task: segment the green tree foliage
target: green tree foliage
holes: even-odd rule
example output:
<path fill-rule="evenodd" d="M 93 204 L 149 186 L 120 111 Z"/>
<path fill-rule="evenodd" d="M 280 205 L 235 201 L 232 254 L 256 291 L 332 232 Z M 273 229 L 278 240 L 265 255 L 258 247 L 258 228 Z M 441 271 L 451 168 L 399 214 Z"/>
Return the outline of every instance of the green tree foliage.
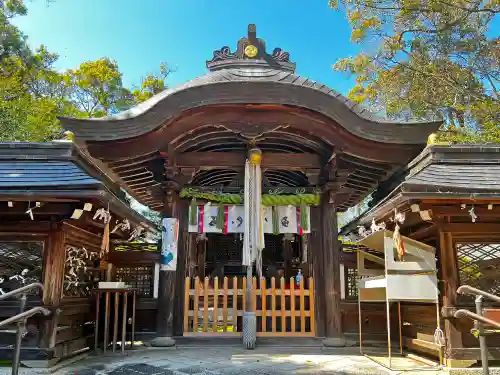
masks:
<path fill-rule="evenodd" d="M 446 125 L 440 137 L 459 142 L 500 142 L 500 86 L 500 38 L 488 36 L 491 26 L 500 11 L 500 0 L 329 0 L 329 7 L 345 9 L 352 31 L 351 40 L 365 49 L 357 55 L 339 60 L 334 66 L 335 70 L 348 72 L 355 75 L 356 83 L 347 96 L 359 103 L 365 102 L 393 117 L 412 117 L 422 118 L 430 114 L 439 114 L 445 119 Z"/>
<path fill-rule="evenodd" d="M 58 58 L 57 54 L 49 52 L 45 46 L 41 46 L 35 51 L 31 50 L 26 43 L 26 37 L 10 21 L 12 17 L 25 15 L 27 10 L 22 0 L 0 0 L 0 141 L 14 140 L 29 141 L 45 141 L 60 137 L 61 128 L 56 116 L 93 117 L 101 117 L 115 113 L 147 99 L 151 96 L 166 88 L 166 79 L 172 71 L 164 63 L 160 65 L 160 74 L 151 74 L 142 80 L 141 86 L 136 89 L 124 87 L 122 80 L 122 75 L 116 62 L 106 57 L 93 61 L 86 61 L 76 68 L 63 72 L 55 71 L 54 65 Z"/>
<path fill-rule="evenodd" d="M 0 59 L 2 59 L 13 54 L 26 57 L 30 55 L 30 52 L 25 42 L 25 38 L 16 27 L 11 24 L 9 20 L 16 16 L 26 14 L 27 10 L 22 0 L 6 0 L 4 1 L 0 1 Z"/>
<path fill-rule="evenodd" d="M 142 102 L 148 99 L 154 95 L 166 89 L 167 88 L 165 82 L 168 77 L 174 70 L 166 64 L 168 63 L 164 62 L 160 64 L 160 71 L 159 75 L 150 74 L 143 78 L 140 87 L 133 90 L 132 94 L 134 102 Z"/>

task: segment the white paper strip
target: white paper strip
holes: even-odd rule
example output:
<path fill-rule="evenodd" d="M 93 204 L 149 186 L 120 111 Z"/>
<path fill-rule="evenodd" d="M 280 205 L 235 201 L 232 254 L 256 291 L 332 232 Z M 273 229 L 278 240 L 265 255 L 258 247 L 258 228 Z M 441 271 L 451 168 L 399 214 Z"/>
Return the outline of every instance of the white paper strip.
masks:
<path fill-rule="evenodd" d="M 297 233 L 297 211 L 295 206 L 278 206 L 279 218 L 279 233 Z"/>
<path fill-rule="evenodd" d="M 204 229 L 205 233 L 222 233 L 222 229 L 218 229 L 216 226 L 217 217 L 218 211 L 219 206 L 210 205 L 206 204 L 204 208 Z"/>
<path fill-rule="evenodd" d="M 273 233 L 272 211 L 272 207 L 263 206 L 263 210 L 264 222 L 263 227 L 264 233 Z"/>
<path fill-rule="evenodd" d="M 297 208 L 294 206 L 278 206 L 280 233 L 297 233 Z M 240 205 L 233 205 L 228 207 L 228 233 L 244 233 L 244 223 L 245 219 L 244 212 L 244 206 Z M 218 206 L 214 205 L 204 205 L 204 233 L 221 233 L 224 231 L 215 227 L 218 211 Z M 272 207 L 263 206 L 263 214 L 264 220 L 263 227 L 264 233 L 273 234 Z M 189 225 L 187 230 L 191 233 L 199 233 L 199 208 L 196 207 L 197 212 L 196 219 L 196 225 Z M 307 207 L 308 230 L 304 230 L 304 233 L 310 233 L 310 206 Z M 189 215 L 191 215 L 191 207 L 189 207 Z"/>
<path fill-rule="evenodd" d="M 234 206 L 229 206 L 228 211 L 228 233 L 244 233 L 244 206 L 232 205 Z"/>
<path fill-rule="evenodd" d="M 82 216 L 83 212 L 83 210 L 79 209 L 75 209 L 72 214 L 71 219 L 78 219 Z"/>

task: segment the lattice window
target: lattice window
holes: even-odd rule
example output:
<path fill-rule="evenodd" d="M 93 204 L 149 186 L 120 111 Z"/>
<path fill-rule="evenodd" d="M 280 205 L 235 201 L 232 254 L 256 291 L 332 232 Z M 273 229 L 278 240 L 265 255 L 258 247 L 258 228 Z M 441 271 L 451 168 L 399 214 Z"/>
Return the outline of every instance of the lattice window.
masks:
<path fill-rule="evenodd" d="M 241 242 L 238 235 L 232 234 L 230 235 L 209 235 L 209 239 L 207 244 L 207 248 L 206 261 L 216 263 L 237 262 L 241 262 L 242 253 L 241 248 Z"/>
<path fill-rule="evenodd" d="M 43 254 L 44 243 L 40 241 L 21 242 L 15 241 L 2 241 L 0 244 L 0 294 L 16 289 L 20 287 L 34 282 L 38 282 L 42 281 L 42 276 Z"/>
<path fill-rule="evenodd" d="M 500 243 L 492 244 L 481 244 L 457 243 L 456 247 L 460 281 L 460 285 L 469 285 L 493 294 L 500 295 Z"/>
<path fill-rule="evenodd" d="M 355 268 L 346 268 L 346 298 L 351 298 L 356 297 L 358 296 L 357 279 L 358 279 L 357 274 L 357 269 Z"/>
<path fill-rule="evenodd" d="M 265 235 L 265 247 L 262 253 L 263 261 L 264 264 L 274 264 L 277 262 L 283 262 L 284 260 L 282 236 L 272 235 Z"/>
<path fill-rule="evenodd" d="M 121 266 L 116 268 L 116 280 L 124 282 L 137 290 L 138 295 L 146 297 L 153 297 L 154 279 L 154 268 L 151 266 Z"/>

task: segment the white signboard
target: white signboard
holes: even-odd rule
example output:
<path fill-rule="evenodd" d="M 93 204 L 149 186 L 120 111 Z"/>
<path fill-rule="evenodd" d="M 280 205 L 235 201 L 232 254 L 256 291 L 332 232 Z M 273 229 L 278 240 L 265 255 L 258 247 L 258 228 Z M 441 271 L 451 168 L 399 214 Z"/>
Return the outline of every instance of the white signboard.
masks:
<path fill-rule="evenodd" d="M 176 271 L 178 248 L 179 224 L 178 219 L 172 218 L 164 218 L 162 224 L 162 237 L 161 260 L 161 271 Z"/>

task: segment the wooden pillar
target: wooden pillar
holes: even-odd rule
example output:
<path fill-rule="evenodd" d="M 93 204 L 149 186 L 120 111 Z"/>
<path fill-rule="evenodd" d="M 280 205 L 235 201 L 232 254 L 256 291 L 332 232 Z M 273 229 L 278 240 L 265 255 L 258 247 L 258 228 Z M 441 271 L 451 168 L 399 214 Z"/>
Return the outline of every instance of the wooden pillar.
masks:
<path fill-rule="evenodd" d="M 168 347 L 176 345 L 173 339 L 174 333 L 174 309 L 176 289 L 177 274 L 177 270 L 162 270 L 160 265 L 159 279 L 158 298 L 156 333 L 156 338 L 152 340 L 151 345 L 159 347 Z M 180 218 L 181 211 L 180 198 L 174 184 L 165 186 L 165 199 L 163 215 L 166 218 Z M 179 222 L 179 232 L 177 262 L 177 267 L 179 267 L 179 253 L 183 251 L 181 224 Z"/>
<path fill-rule="evenodd" d="M 288 281 L 290 278 L 295 276 L 295 274 L 294 270 L 292 266 L 293 248 L 292 247 L 291 241 L 283 239 L 284 259 L 284 271 L 285 279 Z"/>
<path fill-rule="evenodd" d="M 189 209 L 189 202 L 186 200 L 179 200 L 177 204 L 178 206 L 179 230 L 178 255 L 177 264 L 174 298 L 173 325 L 173 332 L 174 336 L 182 336 L 183 334 L 184 303 L 185 283 L 187 272 L 186 262 L 188 257 L 187 256 L 189 249 L 188 217 Z"/>
<path fill-rule="evenodd" d="M 206 247 L 207 241 L 205 240 L 200 240 L 196 242 L 197 252 L 197 267 L 198 265 L 197 275 L 201 281 L 202 283 L 205 277 L 205 265 L 206 259 L 205 261 L 206 253 Z"/>
<path fill-rule="evenodd" d="M 442 278 L 443 282 L 443 309 L 448 309 L 456 307 L 457 303 L 457 290 L 460 285 L 456 252 L 453 244 L 452 233 L 443 231 L 440 225 L 438 229 L 439 237 L 439 241 Z M 457 319 L 453 318 L 446 318 L 444 324 L 444 333 L 446 338 L 445 361 L 449 364 L 454 359 L 449 357 L 453 349 L 459 348 L 463 348 L 462 334 L 457 325 Z"/>
<path fill-rule="evenodd" d="M 60 225 L 56 225 L 54 229 L 50 232 L 45 251 L 46 252 L 43 273 L 43 283 L 44 287 L 43 300 L 44 305 L 48 306 L 53 310 L 54 314 L 44 321 L 41 327 L 40 346 L 44 348 L 53 348 L 55 344 L 57 325 L 57 309 L 61 302 L 63 294 L 63 285 L 65 269 L 66 252 L 65 249 L 65 234 Z"/>
<path fill-rule="evenodd" d="M 341 300 L 340 283 L 340 243 L 338 239 L 337 216 L 334 191 L 329 189 L 323 195 L 321 201 L 321 224 L 323 274 L 322 279 L 317 281 L 324 283 L 324 305 L 325 335 L 324 346 L 345 346 L 345 340 L 342 332 L 341 311 L 340 304 Z"/>
<path fill-rule="evenodd" d="M 196 277 L 195 272 L 195 268 L 197 264 L 197 252 L 196 233 L 190 233 L 186 231 L 187 240 L 186 245 L 186 275 L 192 278 Z M 189 208 L 187 208 L 187 209 L 189 213 Z"/>
<path fill-rule="evenodd" d="M 315 337 L 325 337 L 325 327 L 324 312 L 326 308 L 324 304 L 325 302 L 324 295 L 323 270 L 323 257 L 321 231 L 321 207 L 311 207 L 311 212 L 310 216 L 311 220 L 311 230 L 309 246 L 309 256 L 312 262 L 315 293 L 315 319 L 316 323 L 315 326 L 316 328 Z"/>

